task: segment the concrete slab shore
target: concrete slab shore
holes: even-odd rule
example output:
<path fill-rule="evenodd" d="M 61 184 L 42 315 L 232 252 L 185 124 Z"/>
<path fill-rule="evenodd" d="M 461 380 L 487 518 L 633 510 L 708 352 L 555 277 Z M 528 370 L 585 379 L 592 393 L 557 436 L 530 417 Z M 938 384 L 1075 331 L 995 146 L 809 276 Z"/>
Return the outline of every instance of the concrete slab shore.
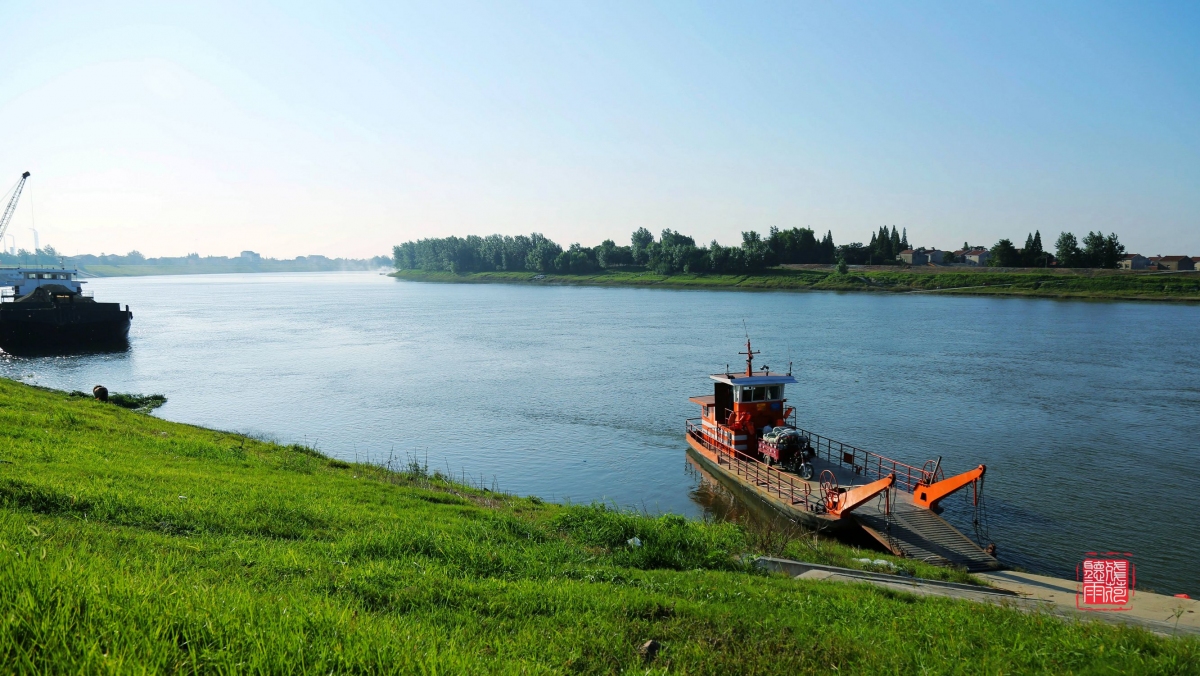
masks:
<path fill-rule="evenodd" d="M 1029 612 L 1042 612 L 1078 621 L 1094 620 L 1140 627 L 1161 635 L 1200 635 L 1200 600 L 1180 598 L 1148 592 L 1135 591 L 1129 610 L 1114 612 L 1100 612 L 1077 609 L 1076 602 L 1078 582 L 1015 571 L 996 571 L 976 573 L 976 577 L 991 586 L 977 586 L 877 573 L 770 557 L 761 557 L 755 561 L 760 568 L 788 575 L 796 579 L 813 581 L 863 583 L 924 596 L 936 596 L 1001 605 Z"/>

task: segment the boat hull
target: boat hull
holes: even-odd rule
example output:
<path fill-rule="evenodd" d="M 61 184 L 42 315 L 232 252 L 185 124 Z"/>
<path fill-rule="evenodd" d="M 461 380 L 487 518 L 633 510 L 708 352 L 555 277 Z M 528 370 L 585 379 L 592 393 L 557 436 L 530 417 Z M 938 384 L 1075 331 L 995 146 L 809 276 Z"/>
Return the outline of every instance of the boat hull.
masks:
<path fill-rule="evenodd" d="M 118 347 L 127 342 L 133 314 L 115 303 L 47 304 L 7 303 L 0 307 L 0 347 L 8 351 L 53 349 L 83 347 Z"/>
<path fill-rule="evenodd" d="M 719 460 L 716 451 L 710 450 L 690 433 L 685 435 L 689 445 L 688 454 L 707 472 L 742 499 L 754 499 L 792 520 L 818 531 L 833 532 L 857 525 L 852 519 L 841 519 L 809 511 L 801 506 L 791 505 L 727 469 Z"/>

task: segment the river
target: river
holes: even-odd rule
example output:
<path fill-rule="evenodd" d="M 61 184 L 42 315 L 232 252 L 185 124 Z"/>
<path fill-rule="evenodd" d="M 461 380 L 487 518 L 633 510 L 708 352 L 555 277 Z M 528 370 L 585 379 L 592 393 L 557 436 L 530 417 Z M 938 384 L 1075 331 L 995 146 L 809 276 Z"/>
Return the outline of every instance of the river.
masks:
<path fill-rule="evenodd" d="M 1004 562 L 1069 578 L 1086 551 L 1132 552 L 1139 585 L 1166 593 L 1200 594 L 1200 512 L 1191 502 L 1200 492 L 1200 306 L 909 294 L 752 292 L 403 282 L 369 272 L 112 278 L 89 280 L 98 300 L 129 304 L 135 313 L 129 351 L 113 354 L 1 359 L 0 375 L 50 387 L 167 394 L 169 402 L 155 413 L 163 418 L 314 446 L 329 455 L 352 460 L 418 462 L 487 487 L 574 503 L 598 501 L 655 512 L 702 513 L 689 496 L 698 478 L 686 465 L 683 420 L 698 413 L 687 397 L 712 392 L 707 375 L 743 361 L 744 320 L 764 364 L 783 371 L 791 360 L 798 383 L 787 392 L 803 428 L 917 465 L 941 455 L 947 475 L 985 463 L 988 525 Z M 956 495 L 947 512 L 952 521 L 971 534 L 970 512 Z"/>

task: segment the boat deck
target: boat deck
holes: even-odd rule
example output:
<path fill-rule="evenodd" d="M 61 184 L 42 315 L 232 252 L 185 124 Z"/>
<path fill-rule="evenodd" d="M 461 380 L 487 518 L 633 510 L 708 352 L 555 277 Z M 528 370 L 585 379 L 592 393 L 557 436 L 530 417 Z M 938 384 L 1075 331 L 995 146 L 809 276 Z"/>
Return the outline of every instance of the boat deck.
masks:
<path fill-rule="evenodd" d="M 688 433 L 689 445 L 692 451 L 718 479 L 755 496 L 786 516 L 819 530 L 831 530 L 857 524 L 895 555 L 922 561 L 935 565 L 961 567 L 973 572 L 1000 569 L 1002 565 L 965 535 L 933 511 L 915 505 L 909 492 L 897 489 L 890 491 L 890 514 L 883 494 L 858 508 L 844 518 L 838 519 L 809 510 L 805 504 L 821 501 L 820 476 L 826 470 L 831 471 L 842 489 L 870 483 L 852 468 L 821 458 L 813 458 L 814 476 L 811 481 L 767 466 L 762 462 L 741 460 L 730 462 Z"/>

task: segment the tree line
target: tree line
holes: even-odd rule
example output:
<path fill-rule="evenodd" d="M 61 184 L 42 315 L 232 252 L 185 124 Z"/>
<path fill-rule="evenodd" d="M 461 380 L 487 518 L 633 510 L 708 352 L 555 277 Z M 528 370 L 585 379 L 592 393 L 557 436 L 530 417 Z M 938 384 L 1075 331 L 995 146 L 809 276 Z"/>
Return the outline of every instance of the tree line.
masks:
<path fill-rule="evenodd" d="M 1078 238 L 1070 232 L 1062 232 L 1056 241 L 1054 255 L 1044 250 L 1039 230 L 1027 236 L 1024 248 L 1018 250 L 1010 239 L 1002 239 L 990 249 L 989 265 L 999 267 L 1048 267 L 1052 265 L 1069 268 L 1116 268 L 1126 252 L 1126 248 L 1115 233 L 1090 232 L 1082 239 L 1082 247 Z"/>
<path fill-rule="evenodd" d="M 495 235 L 420 239 L 394 246 L 394 267 L 404 270 L 448 271 L 458 273 L 493 271 L 534 271 L 544 273 L 584 273 L 635 266 L 647 268 L 659 274 L 694 273 L 742 274 L 757 272 L 775 265 L 795 263 L 832 264 L 838 253 L 830 231 L 819 240 L 810 228 L 779 229 L 772 226 L 766 239 L 754 231 L 743 232 L 740 246 L 725 247 L 714 240 L 707 246 L 698 246 L 693 238 L 670 229 L 663 230 L 657 240 L 649 230 L 641 228 L 633 232 L 628 247 L 607 239 L 596 247 L 584 247 L 575 242 L 566 249 L 540 234 L 509 236 Z"/>
<path fill-rule="evenodd" d="M 83 269 L 93 266 L 169 266 L 186 267 L 190 270 L 201 271 L 210 268 L 225 271 L 230 265 L 249 266 L 263 264 L 275 270 L 282 265 L 297 271 L 352 270 L 375 270 L 388 267 L 393 261 L 387 256 L 381 255 L 366 259 L 330 258 L 320 255 L 298 256 L 294 259 L 276 259 L 265 257 L 258 260 L 247 260 L 240 257 L 212 256 L 201 257 L 196 252 L 177 257 L 147 257 L 136 250 L 123 254 L 83 254 L 67 256 L 50 245 L 31 251 L 20 249 L 13 253 L 0 251 L 0 265 L 23 266 L 43 265 L 48 266 L 58 266 L 62 262 L 68 267 L 76 266 Z"/>
<path fill-rule="evenodd" d="M 749 274 L 780 264 L 837 264 L 840 271 L 848 265 L 904 265 L 898 254 L 911 247 L 905 230 L 884 226 L 874 233 L 868 245 L 857 242 L 836 246 L 830 230 L 819 239 L 811 228 L 771 229 L 765 238 L 755 231 L 743 231 L 741 245 L 726 247 L 713 240 L 708 246 L 698 246 L 694 238 L 670 229 L 663 230 L 657 240 L 645 227 L 632 232 L 629 245 L 618 245 L 611 239 L 591 248 L 575 243 L 565 248 L 541 234 L 509 236 L 497 235 L 417 239 L 393 247 L 393 264 L 397 269 L 454 272 L 523 271 L 578 274 L 632 267 L 645 268 L 664 275 L 682 273 Z M 1074 267 L 1115 268 L 1126 250 L 1115 234 L 1089 232 L 1081 242 L 1071 233 L 1063 232 L 1056 241 L 1054 254 L 1045 250 L 1039 230 L 1028 235 L 1022 249 L 1006 238 L 991 247 L 988 265 L 1000 267 Z M 943 261 L 947 263 L 964 262 L 945 251 Z M 973 248 L 964 242 L 963 249 Z"/>

